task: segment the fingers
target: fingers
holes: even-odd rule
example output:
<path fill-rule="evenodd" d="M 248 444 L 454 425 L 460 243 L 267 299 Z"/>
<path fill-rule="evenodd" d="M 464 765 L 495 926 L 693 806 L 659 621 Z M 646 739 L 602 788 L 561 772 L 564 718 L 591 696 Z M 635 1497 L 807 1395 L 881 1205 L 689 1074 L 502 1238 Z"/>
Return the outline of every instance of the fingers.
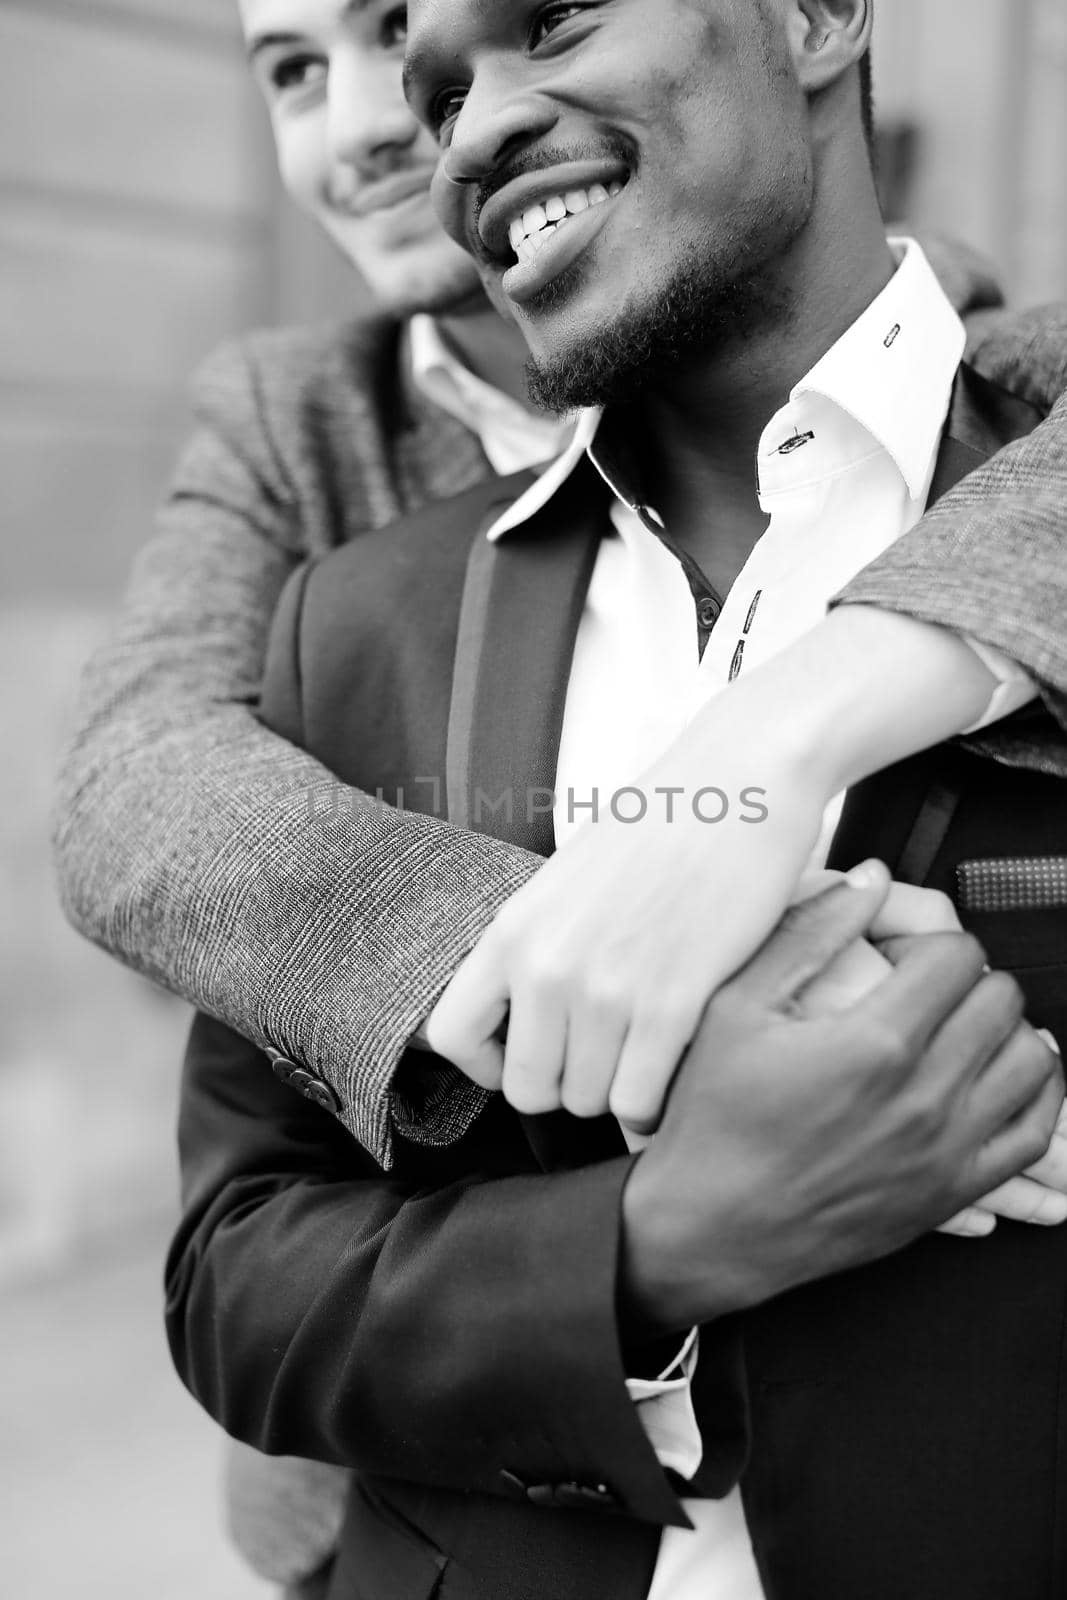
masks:
<path fill-rule="evenodd" d="M 846 1011 L 885 979 L 892 969 L 882 954 L 864 938 L 855 941 L 831 961 L 829 965 L 802 990 L 797 998 L 795 1014 L 806 1019 Z"/>
<path fill-rule="evenodd" d="M 583 1118 L 601 1115 L 608 1109 L 611 1084 L 626 1040 L 627 1030 L 624 1008 L 606 1003 L 584 1006 L 572 1016 L 566 1042 L 566 1055 L 560 1091 L 562 1105 L 570 1114 Z"/>
<path fill-rule="evenodd" d="M 938 892 L 894 882 L 884 904 L 873 920 L 864 939 L 854 941 L 805 987 L 798 998 L 797 1013 L 808 1018 L 847 1010 L 886 977 L 890 969 L 885 956 L 874 946 L 882 940 L 961 931 L 955 908 L 949 897 Z M 822 872 L 810 876 L 817 881 L 810 884 L 806 898 L 831 884 L 837 875 Z"/>
<path fill-rule="evenodd" d="M 952 1081 L 964 1087 L 970 1082 L 973 1101 L 986 1114 L 988 1132 L 1019 1113 L 1038 1090 L 1045 1071 L 1036 1056 L 1048 1052 L 1022 1024 L 1023 998 L 1018 985 L 1005 973 L 984 973 L 938 1031 L 932 1047 L 939 1061 L 946 1065 Z"/>
<path fill-rule="evenodd" d="M 982 1100 L 985 1114 L 996 1119 L 991 1130 L 1024 1114 L 1050 1083 L 1062 1082 L 1059 1060 L 1042 1039 L 1028 1024 L 1021 1020 L 1006 1036 L 1003 1043 L 991 1057 L 975 1086 L 975 1096 Z M 1044 1147 L 1008 1176 L 1025 1171 L 1047 1157 L 1062 1107 L 1057 1104 L 1047 1132 Z M 1006 997 L 1014 981 L 1002 974 L 993 974 L 986 978 L 980 988 L 987 992 L 994 985 L 1003 989 Z M 1022 1001 L 1019 995 L 1018 1002 L 1021 1011 Z"/>
<path fill-rule="evenodd" d="M 981 1192 L 991 1192 L 1013 1176 L 1028 1171 L 1044 1160 L 1050 1149 L 1063 1110 L 1064 1090 L 1062 1073 L 1058 1059 L 1031 1030 L 1022 1030 L 1028 1037 L 1024 1048 L 1013 1043 L 1017 1058 L 1022 1055 L 1021 1068 L 1032 1082 L 1037 1081 L 1040 1086 L 1016 1114 L 997 1125 L 978 1154 L 974 1167 Z M 987 1069 L 978 1088 L 983 1092 L 991 1085 L 995 1092 L 1003 1093 L 999 1072 Z"/>
<path fill-rule="evenodd" d="M 560 1109 L 561 1087 L 567 1038 L 567 1011 L 555 991 L 541 989 L 514 996 L 509 1019 L 501 1087 L 506 1099 L 520 1113 L 535 1115 Z"/>
<path fill-rule="evenodd" d="M 916 1060 L 939 1031 L 954 1023 L 954 1038 L 963 1062 L 972 1070 L 983 1063 L 1017 1022 L 1022 1006 L 1018 1003 L 1010 1025 L 997 1026 L 993 1043 L 984 1042 L 983 1031 L 992 1025 L 984 1003 L 976 1014 L 962 1006 L 982 980 L 985 969 L 985 954 L 977 941 L 968 934 L 943 933 L 891 940 L 880 947 L 894 970 L 850 1012 L 857 1022 L 880 1030 L 886 1039 L 896 1041 L 901 1060 Z"/>
<path fill-rule="evenodd" d="M 700 1018 L 680 1011 L 673 1014 L 665 1009 L 658 1018 L 635 1018 L 626 1036 L 609 1098 L 610 1109 L 628 1134 L 649 1135 L 659 1126 L 670 1086 L 679 1063 L 690 1043 Z"/>
<path fill-rule="evenodd" d="M 961 931 L 961 925 L 953 902 L 947 895 L 932 890 L 894 882 L 883 906 L 872 923 L 868 935 L 869 940 L 878 941 L 897 937 Z"/>
<path fill-rule="evenodd" d="M 1034 1041 L 1045 1042 L 1023 1023 L 995 1060 L 996 1073 L 1004 1073 L 1008 1098 L 1002 1103 L 1009 1109 L 1014 1105 L 1022 1106 L 1009 1118 L 1006 1130 L 1010 1139 L 1027 1138 L 1026 1112 L 1037 1114 L 1040 1124 L 1034 1136 L 1040 1144 L 1046 1110 L 1042 1097 L 1054 1107 L 1060 1095 L 1058 1115 L 1046 1153 L 1020 1176 L 1012 1176 L 937 1231 L 961 1237 L 983 1237 L 993 1230 L 996 1216 L 1023 1223 L 1057 1227 L 1067 1220 L 1067 1103 L 1063 1100 L 1055 1065 L 1042 1056 Z"/>
<path fill-rule="evenodd" d="M 976 1205 L 966 1208 L 935 1231 L 956 1237 L 971 1239 L 989 1237 L 995 1230 L 997 1224 L 995 1216 Z"/>
<path fill-rule="evenodd" d="M 457 970 L 425 1023 L 424 1036 L 431 1049 L 454 1064 L 478 1085 L 490 1090 L 500 1090 L 504 1069 L 503 1035 L 508 1023 L 508 992 L 487 945 L 478 945 Z"/>
<path fill-rule="evenodd" d="M 888 895 L 890 883 L 887 869 L 879 862 L 868 862 L 825 891 L 790 907 L 768 940 L 729 985 L 731 990 L 764 1006 L 786 1006 L 849 945 L 863 935 Z"/>
<path fill-rule="evenodd" d="M 1022 1223 L 1050 1226 L 1058 1226 L 1067 1220 L 1067 1195 L 1023 1175 L 1009 1180 L 981 1199 L 979 1204 L 984 1211 L 1006 1219 Z"/>
<path fill-rule="evenodd" d="M 1048 1188 L 1067 1194 L 1067 1102 L 1064 1102 L 1052 1140 L 1044 1157 L 1028 1169 L 1025 1175 Z"/>

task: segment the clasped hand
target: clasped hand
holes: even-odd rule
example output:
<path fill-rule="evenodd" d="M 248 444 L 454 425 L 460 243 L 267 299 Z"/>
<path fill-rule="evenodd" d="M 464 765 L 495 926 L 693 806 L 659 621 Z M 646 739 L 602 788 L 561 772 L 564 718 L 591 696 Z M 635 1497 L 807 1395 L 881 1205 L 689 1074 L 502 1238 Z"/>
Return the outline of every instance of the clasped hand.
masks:
<path fill-rule="evenodd" d="M 834 874 L 801 872 L 822 815 L 815 794 L 805 807 L 803 786 L 793 785 L 793 803 L 771 837 L 736 824 L 734 839 L 720 852 L 722 891 L 714 896 L 718 916 L 690 872 L 682 893 L 676 878 L 680 838 L 667 832 L 641 840 L 641 871 L 636 873 L 631 839 L 617 825 L 614 838 L 596 837 L 591 827 L 560 851 L 502 913 L 458 973 L 430 1019 L 429 1042 L 477 1082 L 502 1093 L 520 1111 L 535 1114 L 563 1108 L 580 1117 L 615 1114 L 635 1147 L 658 1126 L 677 1067 L 695 1034 L 707 999 L 744 963 L 758 928 L 791 900 L 797 904 L 833 881 Z M 835 956 L 795 997 L 796 1014 L 813 1017 L 846 1011 L 888 976 L 892 941 L 961 931 L 953 905 L 943 894 L 894 884 L 866 935 Z M 1048 1149 L 1038 1162 L 944 1224 L 944 1231 L 967 1237 L 986 1236 L 999 1217 L 1053 1226 L 1067 1220 L 1067 1107 Z M 633 933 L 658 917 L 668 934 L 637 979 Z M 610 907 L 620 890 L 608 880 L 616 855 L 626 868 L 626 907 L 611 937 Z M 595 914 L 599 930 L 596 945 L 577 952 Z M 707 952 L 707 970 L 696 972 L 696 949 Z M 694 939 L 683 947 L 676 936 L 688 925 Z"/>

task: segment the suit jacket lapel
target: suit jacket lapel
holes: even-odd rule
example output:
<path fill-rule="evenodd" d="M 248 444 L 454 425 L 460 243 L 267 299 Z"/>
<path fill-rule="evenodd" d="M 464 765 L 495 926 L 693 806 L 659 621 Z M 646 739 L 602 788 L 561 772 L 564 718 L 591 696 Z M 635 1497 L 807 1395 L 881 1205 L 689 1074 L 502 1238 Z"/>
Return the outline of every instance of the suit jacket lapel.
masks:
<path fill-rule="evenodd" d="M 608 524 L 605 490 L 595 471 L 582 462 L 546 508 L 493 545 L 481 533 L 471 552 L 459 625 L 448 736 L 447 786 L 449 819 L 548 856 L 554 847 L 551 806 L 566 697 L 577 630 L 600 539 Z M 488 528 L 502 508 L 496 505 L 485 523 Z"/>
<path fill-rule="evenodd" d="M 568 683 L 579 622 L 601 537 L 608 527 L 605 489 L 595 470 L 582 463 L 543 511 L 493 545 L 484 532 L 515 497 L 514 487 L 489 512 L 469 560 L 456 649 L 447 754 L 448 815 L 451 822 L 491 834 L 546 856 L 554 849 L 551 796 L 554 786 Z M 574 1168 L 624 1153 L 625 1145 L 616 1122 L 609 1117 L 581 1121 L 564 1112 L 521 1119 L 535 1157 L 545 1170 Z"/>

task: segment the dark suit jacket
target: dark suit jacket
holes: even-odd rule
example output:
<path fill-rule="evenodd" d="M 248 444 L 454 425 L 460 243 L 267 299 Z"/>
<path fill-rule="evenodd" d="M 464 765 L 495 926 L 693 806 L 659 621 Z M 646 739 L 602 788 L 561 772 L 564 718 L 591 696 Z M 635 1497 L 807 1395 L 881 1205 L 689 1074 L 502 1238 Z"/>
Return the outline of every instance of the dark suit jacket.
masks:
<path fill-rule="evenodd" d="M 201 1019 L 187 1059 L 181 1120 L 186 1212 L 168 1264 L 168 1330 L 180 1374 L 227 1429 L 260 1448 L 346 1463 L 358 1469 L 331 1592 L 335 1599 L 638 1600 L 647 1593 L 662 1525 L 683 1521 L 674 1486 L 658 1466 L 627 1397 L 614 1307 L 619 1198 L 629 1165 L 611 1119 L 520 1118 L 495 1099 L 460 1144 L 434 1151 L 398 1135 L 397 1164 L 387 1177 L 334 1120 L 328 1083 L 279 1055 L 272 1080 L 254 1048 Z M 1061 1600 L 1067 1589 L 1067 1359 L 1067 1233 L 1002 1226 L 983 1244 L 931 1237 L 884 1263 L 833 1279 L 704 1330 L 694 1396 L 707 1449 L 692 1493 L 720 1495 L 741 1476 L 768 1600 Z M 313 567 L 289 588 L 277 616 L 263 715 L 353 785 L 428 805 L 438 778 L 453 818 L 471 814 L 476 793 L 515 800 L 482 813 L 482 826 L 544 851 L 549 821 L 522 804 L 529 787 L 552 783 L 573 638 L 607 508 L 598 479 L 580 470 L 550 511 L 497 548 L 478 536 L 510 484 L 419 515 Z M 1020 974 L 1032 1018 L 1067 1038 L 1067 822 L 1061 781 L 944 748 L 871 779 L 850 794 L 831 858 L 841 866 L 876 851 L 905 876 L 952 891 L 995 962 Z M 964 373 L 940 460 L 937 491 L 1034 420 L 1026 409 Z M 416 1118 L 437 1091 L 438 1065 L 412 1052 L 400 1080 Z M 335 827 L 327 808 L 312 827 Z"/>

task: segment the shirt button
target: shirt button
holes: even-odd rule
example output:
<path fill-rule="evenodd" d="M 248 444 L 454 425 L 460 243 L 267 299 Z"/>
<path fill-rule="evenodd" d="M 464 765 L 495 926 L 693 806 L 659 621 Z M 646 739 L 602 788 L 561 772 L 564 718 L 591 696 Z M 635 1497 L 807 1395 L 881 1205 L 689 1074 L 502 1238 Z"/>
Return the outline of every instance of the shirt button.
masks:
<path fill-rule="evenodd" d="M 718 621 L 721 609 L 717 601 L 706 595 L 698 601 L 697 612 L 699 624 L 704 630 L 711 630 Z"/>

